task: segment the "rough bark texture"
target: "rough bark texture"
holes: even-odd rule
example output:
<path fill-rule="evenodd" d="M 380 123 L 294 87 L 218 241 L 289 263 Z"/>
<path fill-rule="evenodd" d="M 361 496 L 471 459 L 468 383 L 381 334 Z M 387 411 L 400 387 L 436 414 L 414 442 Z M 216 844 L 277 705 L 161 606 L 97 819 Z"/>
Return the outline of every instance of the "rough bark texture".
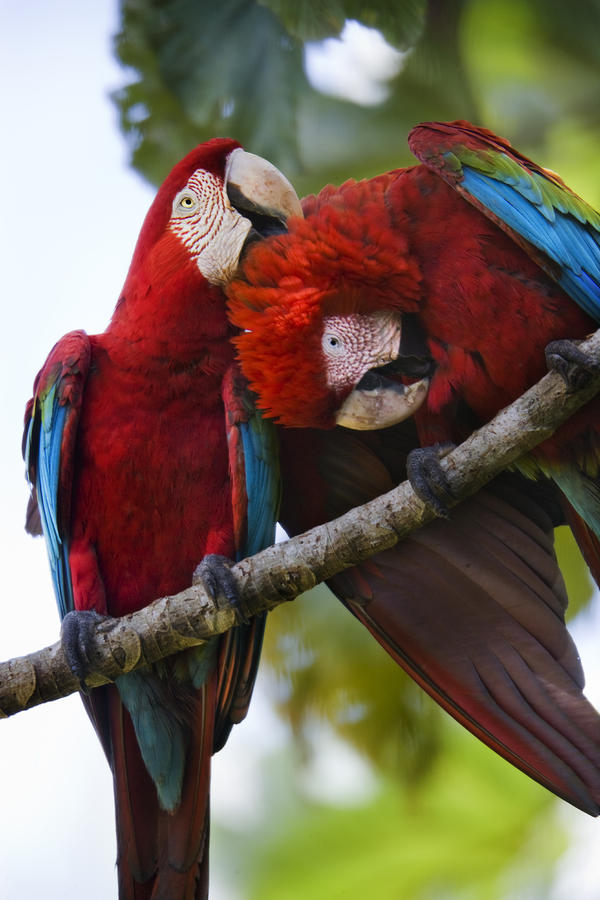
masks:
<path fill-rule="evenodd" d="M 98 626 L 86 686 L 93 688 L 131 670 L 150 663 L 229 629 L 244 616 L 250 616 L 290 600 L 337 573 L 391 546 L 435 517 L 433 512 L 418 499 L 406 481 L 396 489 L 335 520 L 288 541 L 269 548 L 235 565 L 233 569 L 243 600 L 243 610 L 218 606 L 199 585 L 159 600 L 137 613 L 118 619 L 107 619 Z M 575 394 L 568 391 L 559 375 L 551 373 L 441 461 L 457 503 L 478 490 L 483 484 L 551 435 L 559 425 L 600 390 L 600 375 Z M 50 647 L 0 664 L 0 718 L 80 690 L 78 682 L 71 672 L 58 642 Z M 600 360 L 600 330 L 580 347 L 595 358 Z"/>

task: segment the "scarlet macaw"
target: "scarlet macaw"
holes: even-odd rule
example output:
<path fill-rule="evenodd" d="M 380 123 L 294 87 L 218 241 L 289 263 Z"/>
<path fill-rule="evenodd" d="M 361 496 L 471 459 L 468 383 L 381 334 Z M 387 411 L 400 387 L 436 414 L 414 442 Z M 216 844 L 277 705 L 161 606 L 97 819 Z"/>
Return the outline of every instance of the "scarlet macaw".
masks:
<path fill-rule="evenodd" d="M 600 314 L 600 217 L 552 174 L 529 162 L 493 133 L 461 123 L 421 125 L 411 133 L 410 145 L 425 164 L 325 190 L 303 202 L 305 218 L 291 221 L 289 234 L 273 237 L 250 249 L 239 277 L 228 286 L 231 320 L 242 330 L 236 341 L 241 365 L 267 416 L 304 430 L 282 429 L 283 525 L 293 534 L 378 494 L 405 476 L 407 452 L 417 446 L 462 439 L 545 373 L 545 346 L 566 337 L 584 337 Z M 402 666 L 451 714 L 505 758 L 575 805 L 597 816 L 600 802 L 600 717 L 582 694 L 584 680 L 576 650 L 564 626 L 566 594 L 553 551 L 553 527 L 567 518 L 597 578 L 598 574 L 598 418 L 599 400 L 577 415 L 534 453 L 528 467 L 550 474 L 565 496 L 549 480 L 529 481 L 516 473 L 505 475 L 454 512 L 451 522 L 440 521 L 333 582 L 334 589 Z M 414 414 L 418 439 L 410 421 L 370 433 L 345 430 L 388 426 Z M 564 342 L 557 347 L 567 368 L 578 351 Z"/>
<path fill-rule="evenodd" d="M 62 639 L 74 670 L 81 674 L 88 612 L 121 616 L 190 585 L 196 568 L 213 591 L 230 592 L 223 557 L 244 557 L 272 543 L 279 489 L 274 428 L 257 416 L 234 361 L 222 287 L 234 271 L 247 240 L 276 228 L 300 208 L 295 192 L 276 168 L 225 138 L 201 144 L 176 165 L 159 190 L 143 224 L 125 284 L 108 328 L 100 335 L 70 332 L 55 345 L 36 380 L 25 418 L 24 451 L 33 492 L 27 521 L 32 532 L 41 518 L 60 612 L 66 630 Z M 224 745 L 233 724 L 245 717 L 255 679 L 265 623 L 260 616 L 212 641 L 93 691 L 84 699 L 114 775 L 120 898 L 190 898 L 207 896 L 210 755 Z"/>

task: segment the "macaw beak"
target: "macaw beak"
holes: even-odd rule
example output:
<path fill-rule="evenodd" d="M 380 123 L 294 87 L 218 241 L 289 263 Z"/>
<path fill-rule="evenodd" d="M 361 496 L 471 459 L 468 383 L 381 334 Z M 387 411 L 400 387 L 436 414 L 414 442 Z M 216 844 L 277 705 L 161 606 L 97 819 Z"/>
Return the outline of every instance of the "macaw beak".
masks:
<path fill-rule="evenodd" d="M 300 200 L 291 184 L 279 170 L 268 161 L 256 155 L 237 148 L 229 155 L 225 175 L 225 185 L 231 203 L 244 217 L 251 221 L 256 236 L 264 237 L 287 230 L 285 222 L 292 216 L 303 216 Z"/>
<path fill-rule="evenodd" d="M 426 378 L 407 386 L 384 376 L 374 371 L 370 371 L 362 379 L 337 412 L 336 424 L 355 430 L 374 430 L 390 427 L 413 415 L 423 403 L 427 395 L 430 380 Z"/>

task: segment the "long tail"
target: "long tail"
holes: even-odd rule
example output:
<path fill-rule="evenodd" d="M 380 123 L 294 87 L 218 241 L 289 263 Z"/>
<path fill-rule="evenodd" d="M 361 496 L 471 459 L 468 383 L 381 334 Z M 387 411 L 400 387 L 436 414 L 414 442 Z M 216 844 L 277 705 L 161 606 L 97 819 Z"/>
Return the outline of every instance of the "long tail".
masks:
<path fill-rule="evenodd" d="M 194 726 L 190 732 L 181 802 L 172 814 L 160 808 L 155 786 L 143 762 L 131 719 L 122 702 L 117 688 L 111 685 L 95 690 L 89 698 L 85 698 L 86 706 L 102 740 L 113 774 L 118 854 L 119 900 L 205 900 L 208 896 L 209 807 L 210 764 L 213 745 L 216 699 L 216 677 L 211 677 L 205 686 L 196 692 L 189 713 Z"/>
<path fill-rule="evenodd" d="M 198 687 L 176 681 L 163 693 L 173 715 L 186 725 L 185 765 L 180 799 L 171 813 L 161 807 L 155 784 L 142 757 L 133 722 L 121 698 L 123 694 L 114 685 L 98 688 L 83 700 L 106 754 L 113 773 L 118 854 L 119 900 L 206 900 L 208 895 L 209 821 L 209 798 L 211 755 L 223 746 L 233 725 L 241 721 L 247 713 L 257 672 L 265 623 L 264 617 L 255 617 L 249 624 L 236 627 L 219 640 L 208 673 L 191 652 L 186 659 L 179 654 L 173 665 L 187 671 Z M 163 770 L 168 774 L 178 765 L 163 765 Z"/>

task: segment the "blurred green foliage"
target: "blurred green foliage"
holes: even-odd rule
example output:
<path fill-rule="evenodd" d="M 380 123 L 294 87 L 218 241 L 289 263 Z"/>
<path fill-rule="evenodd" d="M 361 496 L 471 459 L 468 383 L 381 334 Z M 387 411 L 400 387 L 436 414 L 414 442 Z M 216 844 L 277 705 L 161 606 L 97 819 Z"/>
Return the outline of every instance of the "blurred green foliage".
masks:
<path fill-rule="evenodd" d="M 331 900 L 373 897 L 379 900 L 432 900 L 438 898 L 499 900 L 517 886 L 514 896 L 523 898 L 526 884 L 535 885 L 541 897 L 551 877 L 551 864 L 567 844 L 563 829 L 553 811 L 551 797 L 487 749 L 481 747 L 455 723 L 446 728 L 445 752 L 438 756 L 430 774 L 419 790 L 402 789 L 395 780 L 384 779 L 370 801 L 359 805 L 330 806 L 298 802 L 266 830 L 271 839 L 252 848 L 253 859 L 250 897 L 256 900 Z"/>
<path fill-rule="evenodd" d="M 594 585 L 588 569 L 582 558 L 570 528 L 565 526 L 555 529 L 555 547 L 558 560 L 567 588 L 569 600 L 569 605 L 566 618 L 570 619 L 587 606 L 593 595 Z"/>
<path fill-rule="evenodd" d="M 332 724 L 337 734 L 349 742 L 375 765 L 379 771 L 413 785 L 426 773 L 439 748 L 438 709 L 368 634 L 360 623 L 346 610 L 326 587 L 321 585 L 304 596 L 301 602 L 279 607 L 270 618 L 265 640 L 264 657 L 277 681 L 276 701 L 279 710 L 290 723 L 294 734 L 306 754 L 311 753 L 305 733 L 315 719 L 325 720 Z"/>
<path fill-rule="evenodd" d="M 426 0 L 398 0 L 394 3 L 378 1 L 367 4 L 361 0 L 340 2 L 324 2 L 311 0 L 292 3 L 287 0 L 262 0 L 263 4 L 272 10 L 278 17 L 289 33 L 302 41 L 322 40 L 339 34 L 347 20 L 358 20 L 366 26 L 379 30 L 391 44 L 405 51 L 415 45 L 420 38 L 424 29 L 427 10 Z"/>
<path fill-rule="evenodd" d="M 431 119 L 468 118 L 510 137 L 518 147 L 553 168 L 552 151 L 562 160 L 560 134 L 584 132 L 597 147 L 600 131 L 598 96 L 600 88 L 600 2 L 594 0 L 499 0 L 404 0 L 400 2 L 348 0 L 292 2 L 288 0 L 222 0 L 218 5 L 207 0 L 122 0 L 122 27 L 115 44 L 118 57 L 131 73 L 130 82 L 115 94 L 123 129 L 129 141 L 134 166 L 156 184 L 184 152 L 211 135 L 229 134 L 238 138 L 248 149 L 265 155 L 295 179 L 300 193 L 319 189 L 325 181 L 368 176 L 409 162 L 405 136 L 416 122 Z M 406 53 L 399 74 L 390 80 L 387 100 L 375 106 L 362 106 L 320 93 L 311 86 L 304 67 L 306 41 L 337 37 L 347 18 L 381 30 L 391 44 Z M 591 186 L 592 201 L 598 188 Z"/>
<path fill-rule="evenodd" d="M 291 177 L 301 195 L 350 177 L 365 177 L 412 162 L 405 135 L 419 120 L 467 118 L 508 137 L 524 153 L 556 171 L 591 203 L 600 206 L 600 0 L 370 0 L 219 0 L 121 0 L 122 24 L 114 46 L 127 72 L 125 85 L 114 95 L 134 167 L 149 180 L 158 184 L 176 161 L 196 143 L 218 134 L 235 136 L 246 148 L 269 158 Z M 325 721 L 366 760 L 382 780 L 370 802 L 347 809 L 305 802 L 296 785 L 298 768 L 270 766 L 272 809 L 265 827 L 228 836 L 226 859 L 235 854 L 245 882 L 252 871 L 250 896 L 266 900 L 361 898 L 369 894 L 381 900 L 494 900 L 501 897 L 546 896 L 553 863 L 563 847 L 551 797 L 456 726 L 399 669 L 324 587 L 298 602 L 277 610 L 270 618 L 264 658 L 272 673 L 277 707 L 293 729 L 300 770 L 315 751 L 308 736 L 313 721 Z M 348 18 L 377 29 L 403 54 L 398 74 L 387 82 L 387 96 L 377 105 L 361 105 L 321 93 L 310 83 L 305 67 L 307 42 L 337 37 Z M 575 612 L 589 601 L 592 585 L 568 530 L 558 529 L 557 550 Z"/>

